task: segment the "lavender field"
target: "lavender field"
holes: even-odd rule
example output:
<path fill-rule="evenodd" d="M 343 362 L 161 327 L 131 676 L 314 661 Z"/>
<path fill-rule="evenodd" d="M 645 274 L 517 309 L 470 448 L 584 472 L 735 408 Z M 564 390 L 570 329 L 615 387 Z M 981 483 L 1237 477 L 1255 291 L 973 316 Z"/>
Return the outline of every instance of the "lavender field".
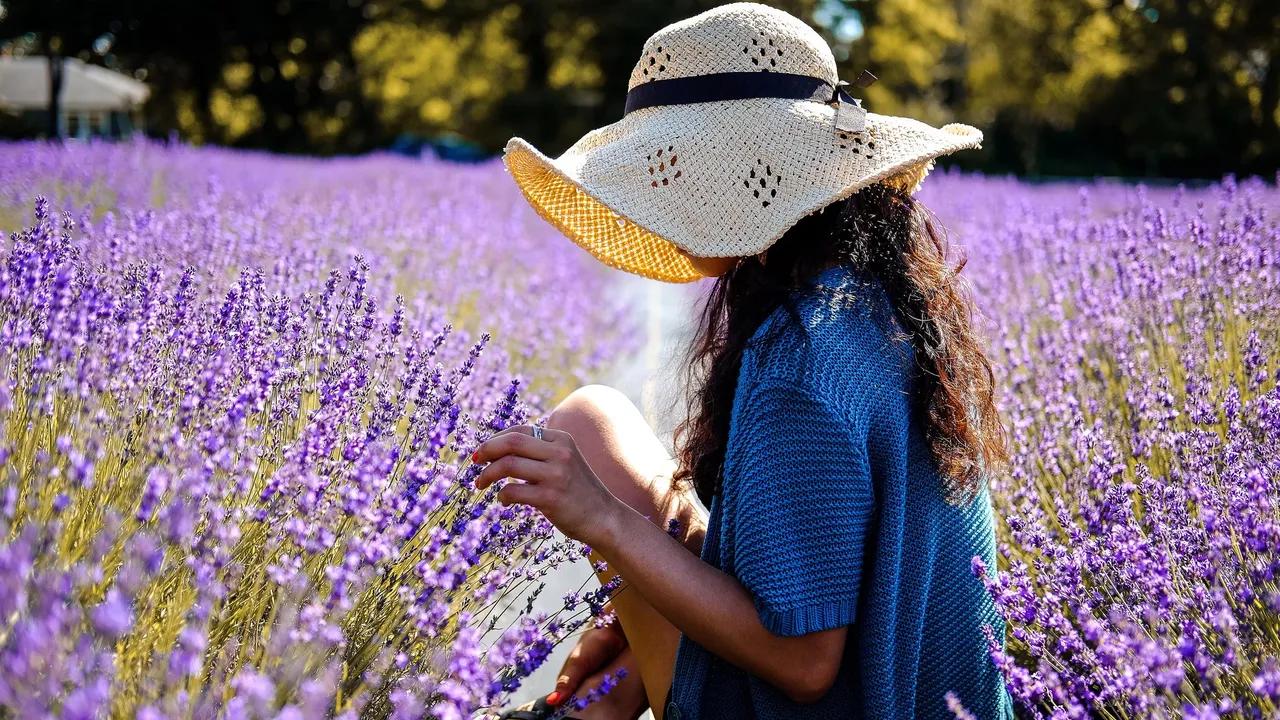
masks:
<path fill-rule="evenodd" d="M 527 603 L 549 571 L 584 551 L 558 539 L 539 515 L 474 492 L 466 456 L 491 431 L 541 416 L 563 394 L 640 349 L 643 317 L 611 292 L 619 278 L 559 236 L 527 207 L 497 160 L 471 167 L 387 157 L 312 160 L 149 144 L 71 145 L 0 145 L 0 220 L 7 235 L 0 261 L 0 557 L 0 714 L 24 717 L 469 717 L 502 701 L 556 644 L 598 613 L 602 592 L 546 617 Z M 1280 196 L 1271 177 L 1187 190 L 1101 183 L 1040 185 L 938 173 L 921 193 L 970 257 L 964 272 L 980 301 L 1015 448 L 1012 472 L 993 481 L 1002 538 L 999 568 L 974 567 L 1008 622 L 1008 652 L 992 653 L 1029 718 L 1270 718 L 1280 716 L 1280 351 Z"/>
<path fill-rule="evenodd" d="M 546 572 L 584 549 L 555 539 L 542 516 L 472 493 L 472 470 L 460 461 L 490 432 L 530 418 L 634 343 L 630 319 L 607 301 L 606 274 L 518 205 L 518 193 L 496 170 L 373 158 L 325 163 L 141 145 L 47 147 L 17 144 L 0 149 L 5 224 L 11 230 L 0 272 L 0 453 L 4 466 L 0 604 L 0 705 L 23 717 L 182 717 L 413 716 L 462 717 L 500 697 L 592 612 L 587 602 L 548 618 L 521 612 Z"/>
<path fill-rule="evenodd" d="M 1013 472 L 994 483 L 1001 536 L 999 573 L 976 564 L 1009 624 L 1009 653 L 995 655 L 1028 716 L 1061 718 L 1280 717 L 1280 471 L 1280 196 L 1273 183 L 1232 181 L 1202 191 L 1158 190 L 1109 185 L 1024 187 L 1010 181 L 949 179 L 926 194 L 971 252 L 968 274 L 984 307 L 1013 444 Z"/>

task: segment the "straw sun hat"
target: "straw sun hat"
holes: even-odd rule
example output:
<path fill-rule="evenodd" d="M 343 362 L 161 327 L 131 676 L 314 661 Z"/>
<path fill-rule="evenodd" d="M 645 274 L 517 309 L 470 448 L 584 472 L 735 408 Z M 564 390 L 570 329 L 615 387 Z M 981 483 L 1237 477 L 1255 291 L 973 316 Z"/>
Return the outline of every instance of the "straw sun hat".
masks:
<path fill-rule="evenodd" d="M 646 42 L 629 80 L 625 115 L 620 120 L 589 132 L 554 160 L 518 136 L 508 140 L 502 160 L 529 202 L 541 216 L 606 264 L 642 276 L 670 282 L 687 282 L 703 277 L 677 248 L 697 257 L 747 256 L 763 252 L 801 218 L 878 181 L 915 191 L 938 156 L 979 145 L 983 134 L 969 125 L 949 124 L 939 129 L 913 119 L 868 113 L 842 89 L 832 52 L 822 37 L 802 20 L 786 12 L 756 3 L 735 1 L 659 29 Z"/>

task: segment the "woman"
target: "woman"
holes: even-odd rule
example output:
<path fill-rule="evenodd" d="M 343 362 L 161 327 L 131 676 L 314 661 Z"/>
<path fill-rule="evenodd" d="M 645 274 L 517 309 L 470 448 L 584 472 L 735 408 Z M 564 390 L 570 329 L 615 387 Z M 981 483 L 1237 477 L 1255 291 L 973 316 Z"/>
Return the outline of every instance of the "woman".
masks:
<path fill-rule="evenodd" d="M 570 715 L 583 718 L 633 718 L 650 706 L 656 718 L 949 718 L 948 693 L 983 720 L 1010 715 L 1008 697 L 988 652 L 1004 635 L 989 598 L 969 569 L 975 555 L 994 563 L 993 517 L 983 478 L 1005 459 L 1003 432 L 994 404 L 992 373 L 970 324 L 971 304 L 946 256 L 942 236 L 912 194 L 939 155 L 977 145 L 982 135 L 963 124 L 936 129 L 915 120 L 868 114 L 840 88 L 831 51 L 813 29 L 787 13 L 753 3 L 731 3 L 671 25 L 650 37 L 632 75 L 624 119 L 588 134 L 555 161 L 513 137 L 503 160 L 535 210 L 606 263 L 656 280 L 681 281 L 716 276 L 689 366 L 694 388 L 689 417 L 677 432 L 678 460 L 672 461 L 636 409 L 617 391 L 593 385 L 572 393 L 552 413 L 545 427 L 512 427 L 478 447 L 480 489 L 505 479 L 499 500 L 535 506 L 564 533 L 591 546 L 603 582 L 619 574 L 625 583 L 612 600 L 616 623 L 584 633 L 551 693 L 510 718 L 538 718 L 622 667 L 630 672 L 603 700 Z"/>

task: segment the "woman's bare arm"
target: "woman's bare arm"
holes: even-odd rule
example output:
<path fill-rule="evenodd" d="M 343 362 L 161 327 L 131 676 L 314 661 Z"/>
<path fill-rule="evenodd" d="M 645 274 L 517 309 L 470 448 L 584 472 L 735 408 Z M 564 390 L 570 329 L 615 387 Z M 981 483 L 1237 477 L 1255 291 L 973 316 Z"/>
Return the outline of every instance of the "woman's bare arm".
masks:
<path fill-rule="evenodd" d="M 847 627 L 791 637 L 774 634 L 761 623 L 751 595 L 735 578 L 698 558 L 660 528 L 620 501 L 599 522 L 598 530 L 589 534 L 594 539 L 588 542 L 630 586 L 683 633 L 713 653 L 772 684 L 797 703 L 811 702 L 821 698 L 834 682 L 846 641 Z"/>
<path fill-rule="evenodd" d="M 489 465 L 476 477 L 476 488 L 483 489 L 503 478 L 515 478 L 524 482 L 507 482 L 498 493 L 499 501 L 534 506 L 565 534 L 592 547 L 636 591 L 682 633 L 725 660 L 772 684 L 795 702 L 811 702 L 821 698 L 832 685 L 841 662 L 848 628 L 844 627 L 796 636 L 780 636 L 767 629 L 760 620 L 751 593 L 735 578 L 698 558 L 664 531 L 612 494 L 594 473 L 568 433 L 547 429 L 542 440 L 531 438 L 532 426 L 516 426 L 503 431 L 478 446 L 472 460 Z"/>

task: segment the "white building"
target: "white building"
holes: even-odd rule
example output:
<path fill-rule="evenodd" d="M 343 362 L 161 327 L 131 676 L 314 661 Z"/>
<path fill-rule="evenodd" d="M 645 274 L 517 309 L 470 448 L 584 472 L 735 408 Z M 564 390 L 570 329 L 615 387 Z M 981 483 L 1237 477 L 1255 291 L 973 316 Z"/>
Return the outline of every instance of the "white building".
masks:
<path fill-rule="evenodd" d="M 141 121 L 140 109 L 150 93 L 147 85 L 131 77 L 103 67 L 88 64 L 74 58 L 65 58 L 60 100 L 58 123 L 61 136 L 87 138 L 93 136 L 123 137 L 132 134 Z M 47 127 L 50 84 L 49 61 L 43 56 L 0 57 L 0 112 L 23 118 L 39 132 Z"/>

